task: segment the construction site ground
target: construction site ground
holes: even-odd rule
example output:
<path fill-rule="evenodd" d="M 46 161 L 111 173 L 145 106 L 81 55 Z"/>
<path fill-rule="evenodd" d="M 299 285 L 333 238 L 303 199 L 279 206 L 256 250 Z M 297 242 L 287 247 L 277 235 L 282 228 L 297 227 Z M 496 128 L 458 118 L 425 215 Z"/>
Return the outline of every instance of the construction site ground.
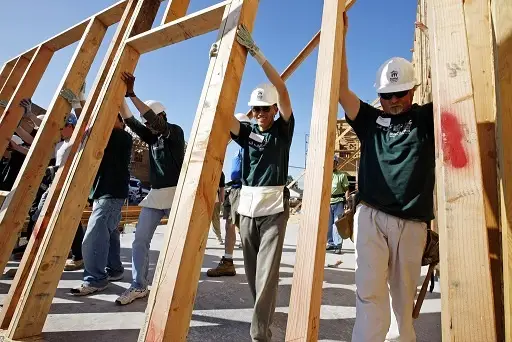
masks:
<path fill-rule="evenodd" d="M 130 286 L 131 274 L 131 246 L 134 236 L 132 226 L 127 228 L 121 239 L 122 261 L 125 267 L 125 277 L 123 281 L 112 283 L 104 292 L 86 297 L 75 297 L 69 294 L 69 289 L 80 284 L 82 277 L 81 271 L 63 273 L 43 333 L 44 340 L 50 342 L 89 341 L 102 342 L 123 341 L 137 341 L 139 332 L 144 320 L 144 313 L 147 303 L 146 299 L 137 301 L 127 306 L 118 306 L 114 304 L 115 298 Z M 206 277 L 206 269 L 216 266 L 225 249 L 218 243 L 210 231 L 202 268 L 188 337 L 188 341 L 250 341 L 249 332 L 253 303 L 244 273 L 242 249 L 235 248 L 234 261 L 237 267 L 237 275 L 233 277 L 211 278 Z M 355 303 L 355 265 L 354 244 L 349 240 L 344 240 L 343 255 L 327 254 L 325 265 L 332 265 L 341 259 L 342 263 L 336 268 L 325 268 L 324 276 L 319 341 L 350 341 L 356 312 Z M 280 271 L 280 279 L 276 313 L 274 317 L 273 341 L 284 341 L 299 226 L 300 215 L 293 215 L 288 224 Z M 441 303 L 438 282 L 433 293 L 427 293 L 420 317 L 414 322 L 419 342 L 432 342 L 441 341 Z M 150 262 L 150 276 L 152 277 L 163 241 L 166 226 L 159 226 L 151 243 Z M 11 283 L 9 279 L 1 279 L 0 284 L 0 300 L 3 301 Z M 18 262 L 9 262 L 8 268 L 18 267 Z M 426 267 L 421 273 L 426 275 Z"/>

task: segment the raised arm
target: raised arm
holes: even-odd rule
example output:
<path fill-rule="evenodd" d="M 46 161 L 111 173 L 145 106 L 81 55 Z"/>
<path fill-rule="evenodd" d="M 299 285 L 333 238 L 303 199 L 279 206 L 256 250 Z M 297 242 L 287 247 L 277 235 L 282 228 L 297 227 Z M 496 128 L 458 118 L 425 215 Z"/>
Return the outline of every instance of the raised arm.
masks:
<path fill-rule="evenodd" d="M 344 16 L 344 30 L 343 47 L 342 62 L 340 78 L 339 103 L 340 103 L 349 119 L 354 121 L 359 111 L 360 105 L 360 101 L 356 94 L 352 92 L 349 88 L 348 75 L 348 71 L 346 53 L 346 34 L 348 30 L 348 17 L 345 11 Z"/>
<path fill-rule="evenodd" d="M 291 102 L 287 88 L 284 81 L 276 70 L 265 57 L 261 51 L 256 45 L 251 35 L 243 25 L 240 25 L 237 32 L 237 41 L 242 45 L 247 48 L 249 53 L 253 56 L 262 67 L 268 79 L 276 88 L 278 95 L 278 106 L 281 117 L 286 121 L 288 121 L 292 114 L 292 109 Z"/>
<path fill-rule="evenodd" d="M 147 121 L 147 125 L 154 131 L 167 137 L 169 136 L 170 132 L 166 119 L 163 117 L 158 115 L 146 104 L 137 97 L 134 91 L 135 76 L 127 72 L 123 72 L 122 79 L 126 85 L 127 89 L 125 97 L 129 97 L 134 105 L 137 109 L 142 117 Z"/>
<path fill-rule="evenodd" d="M 20 126 L 16 128 L 15 132 L 26 144 L 31 145 L 33 142 L 34 138 L 26 131 L 21 127 Z"/>

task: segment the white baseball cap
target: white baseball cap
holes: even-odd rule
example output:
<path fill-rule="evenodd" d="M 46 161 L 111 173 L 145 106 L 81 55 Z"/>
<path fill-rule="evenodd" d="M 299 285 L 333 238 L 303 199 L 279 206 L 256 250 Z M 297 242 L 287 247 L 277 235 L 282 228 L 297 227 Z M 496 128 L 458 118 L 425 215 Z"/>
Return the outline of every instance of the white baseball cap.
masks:
<path fill-rule="evenodd" d="M 415 72 L 412 63 L 405 59 L 400 57 L 393 57 L 382 64 L 377 72 L 375 86 L 377 93 L 390 93 L 414 89 L 413 88 L 418 84 L 415 78 Z"/>
<path fill-rule="evenodd" d="M 251 123 L 251 121 L 249 117 L 244 113 L 239 113 L 235 114 L 236 119 L 241 122 Z"/>
<path fill-rule="evenodd" d="M 278 96 L 276 88 L 270 83 L 266 83 L 260 85 L 253 90 L 250 97 L 249 106 L 272 106 L 278 102 Z"/>

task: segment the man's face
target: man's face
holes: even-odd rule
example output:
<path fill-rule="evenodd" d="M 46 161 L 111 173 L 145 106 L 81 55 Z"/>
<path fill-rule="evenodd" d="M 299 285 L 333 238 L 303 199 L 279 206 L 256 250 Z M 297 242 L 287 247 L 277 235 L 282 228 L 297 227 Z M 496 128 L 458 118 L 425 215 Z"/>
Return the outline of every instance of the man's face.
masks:
<path fill-rule="evenodd" d="M 380 102 L 384 111 L 389 114 L 394 115 L 400 114 L 407 111 L 412 105 L 413 97 L 414 93 L 414 89 L 401 92 L 389 93 L 379 94 L 380 98 Z"/>
<path fill-rule="evenodd" d="M 69 124 L 66 124 L 64 128 L 61 131 L 61 138 L 65 140 L 70 138 L 72 135 L 74 128 L 74 126 Z"/>
<path fill-rule="evenodd" d="M 152 133 L 156 135 L 157 133 L 158 135 L 158 132 L 154 130 L 150 127 L 149 126 L 147 120 L 144 124 L 147 128 L 151 130 Z M 166 114 L 165 112 L 162 112 L 158 114 L 157 115 L 162 118 L 166 121 L 167 121 Z"/>
<path fill-rule="evenodd" d="M 277 112 L 277 108 L 276 104 L 271 106 L 256 106 L 252 107 L 252 114 L 255 119 L 256 119 L 259 126 L 262 130 L 266 130 L 272 126 L 274 120 L 274 116 L 275 116 Z"/>

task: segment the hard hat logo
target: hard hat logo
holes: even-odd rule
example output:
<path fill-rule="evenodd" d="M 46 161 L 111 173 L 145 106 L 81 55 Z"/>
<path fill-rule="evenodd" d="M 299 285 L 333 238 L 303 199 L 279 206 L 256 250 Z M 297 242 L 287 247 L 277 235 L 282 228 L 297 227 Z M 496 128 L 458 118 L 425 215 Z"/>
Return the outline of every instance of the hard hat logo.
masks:
<path fill-rule="evenodd" d="M 259 100 L 263 100 L 263 90 L 258 90 L 257 95 L 257 99 Z"/>
<path fill-rule="evenodd" d="M 398 77 L 398 72 L 394 70 L 392 71 L 391 71 L 389 79 L 390 79 L 390 81 L 395 83 L 398 82 L 399 78 Z"/>
<path fill-rule="evenodd" d="M 255 88 L 251 94 L 250 100 L 248 104 L 250 106 L 272 106 L 278 102 L 278 96 L 276 88 L 270 83 L 265 83 Z"/>

